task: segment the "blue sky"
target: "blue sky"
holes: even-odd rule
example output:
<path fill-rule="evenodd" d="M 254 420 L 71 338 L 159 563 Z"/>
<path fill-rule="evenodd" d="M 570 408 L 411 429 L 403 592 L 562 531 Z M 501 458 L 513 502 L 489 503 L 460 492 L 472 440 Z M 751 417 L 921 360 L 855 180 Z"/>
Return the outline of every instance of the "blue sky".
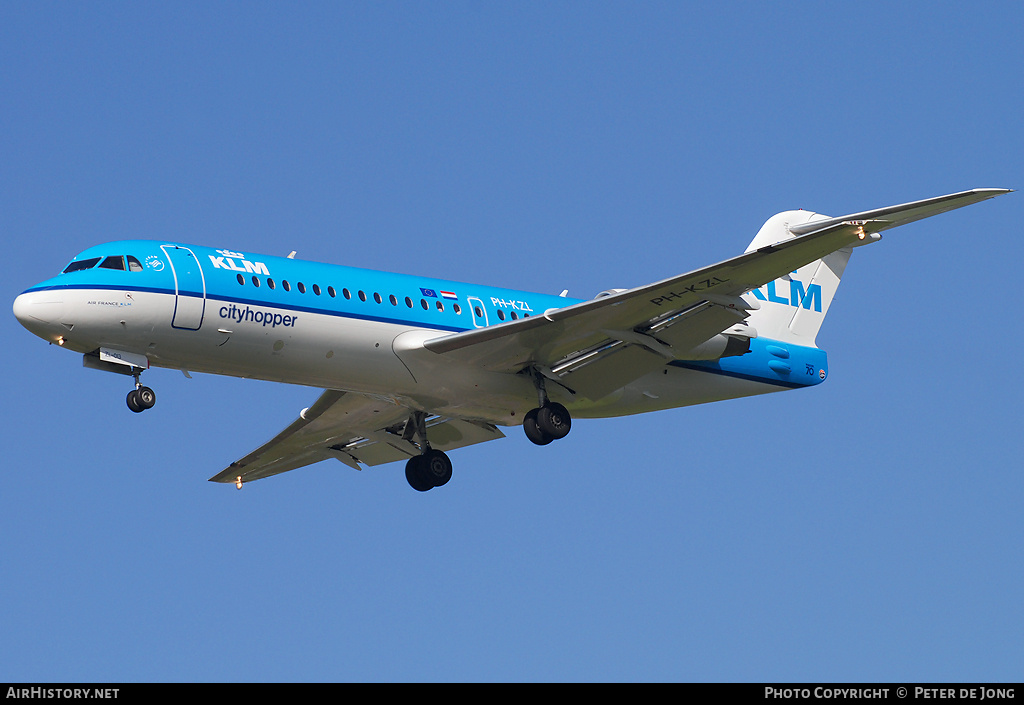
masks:
<path fill-rule="evenodd" d="M 83 369 L 78 356 L 47 346 L 8 316 L 0 318 L 6 351 L 3 489 L 0 493 L 0 681 L 1020 681 L 1023 656 L 1020 327 L 1021 196 L 1014 194 L 886 233 L 883 243 L 856 251 L 817 343 L 829 352 L 830 380 L 813 389 L 616 420 L 578 422 L 567 440 L 539 449 L 513 428 L 505 440 L 456 451 L 453 482 L 423 495 L 407 487 L 400 464 L 358 472 L 326 463 L 234 489 L 206 479 L 290 423 L 318 390 L 161 370 L 146 375 L 160 397 L 156 409 L 136 417 L 124 405 L 126 378 Z M 836 215 L 979 187 L 1023 188 L 1020 3 L 121 3 L 0 3 L 0 227 L 7 250 L 0 271 L 8 302 L 92 244 L 137 237 L 197 243 L 538 291 L 588 297 L 606 288 L 638 285 L 737 255 L 771 214 L 796 207 Z"/>

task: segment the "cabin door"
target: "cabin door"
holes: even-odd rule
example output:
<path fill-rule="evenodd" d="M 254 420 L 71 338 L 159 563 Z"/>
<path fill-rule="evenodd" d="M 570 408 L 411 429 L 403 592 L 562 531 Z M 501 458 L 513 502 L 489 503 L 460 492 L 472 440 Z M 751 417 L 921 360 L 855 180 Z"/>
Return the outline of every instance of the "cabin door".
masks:
<path fill-rule="evenodd" d="M 175 282 L 175 306 L 171 324 L 175 328 L 187 330 L 198 330 L 201 326 L 204 317 L 206 293 L 204 276 L 197 257 L 191 249 L 174 245 L 160 246 L 167 256 L 170 263 Z"/>

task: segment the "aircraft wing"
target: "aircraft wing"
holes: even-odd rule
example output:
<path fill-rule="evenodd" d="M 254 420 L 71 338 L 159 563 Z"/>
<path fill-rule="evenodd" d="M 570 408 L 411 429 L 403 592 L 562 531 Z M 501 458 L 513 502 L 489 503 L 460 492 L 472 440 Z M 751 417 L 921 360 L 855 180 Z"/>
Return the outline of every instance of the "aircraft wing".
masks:
<path fill-rule="evenodd" d="M 404 436 L 405 426 L 412 413 L 410 409 L 387 399 L 327 389 L 312 406 L 304 410 L 296 420 L 267 443 L 232 464 L 209 480 L 216 482 L 236 482 L 239 478 L 244 482 L 263 478 L 332 458 L 358 470 L 361 464 L 371 466 L 406 459 L 421 452 L 419 448 Z M 432 447 L 446 451 L 505 436 L 491 424 L 435 416 L 427 418 L 426 422 Z"/>
<path fill-rule="evenodd" d="M 817 220 L 789 229 L 794 237 L 750 251 L 720 263 L 654 283 L 514 321 L 426 340 L 425 349 L 462 362 L 495 371 L 518 372 L 532 365 L 550 379 L 587 398 L 596 399 L 665 364 L 667 359 L 686 359 L 688 351 L 720 333 L 729 332 L 749 337 L 757 332 L 744 329 L 743 322 L 756 305 L 740 296 L 837 250 L 869 240 L 870 234 L 1004 194 L 1006 189 L 978 189 L 835 218 Z"/>

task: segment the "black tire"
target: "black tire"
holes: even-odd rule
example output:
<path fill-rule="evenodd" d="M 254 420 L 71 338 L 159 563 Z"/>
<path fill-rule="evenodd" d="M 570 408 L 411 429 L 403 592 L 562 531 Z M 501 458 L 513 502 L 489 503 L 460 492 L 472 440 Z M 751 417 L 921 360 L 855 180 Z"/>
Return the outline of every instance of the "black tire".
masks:
<path fill-rule="evenodd" d="M 452 473 L 452 464 L 449 458 L 444 452 L 432 449 L 427 451 L 422 457 L 420 468 L 425 480 L 432 483 L 432 486 L 437 487 L 443 486 L 451 479 Z"/>
<path fill-rule="evenodd" d="M 554 441 L 565 437 L 571 429 L 571 418 L 566 408 L 560 404 L 554 402 L 550 402 L 537 410 L 537 425 L 544 433 L 550 436 Z"/>
<path fill-rule="evenodd" d="M 137 413 L 144 411 L 144 407 L 139 403 L 137 390 L 131 390 L 126 397 L 126 404 L 131 411 Z"/>
<path fill-rule="evenodd" d="M 136 399 L 139 405 L 143 410 L 152 408 L 155 404 L 156 398 L 155 392 L 151 388 L 143 386 L 136 390 Z"/>
<path fill-rule="evenodd" d="M 523 425 L 524 431 L 528 439 L 535 444 L 541 446 L 551 443 L 554 439 L 551 435 L 547 434 L 540 426 L 538 422 L 538 415 L 539 409 L 533 409 L 524 416 Z"/>
<path fill-rule="evenodd" d="M 428 481 L 422 469 L 423 463 L 422 464 L 423 455 L 418 455 L 410 458 L 407 462 L 405 472 L 406 478 L 410 486 L 417 491 L 424 492 L 432 489 L 434 485 Z"/>

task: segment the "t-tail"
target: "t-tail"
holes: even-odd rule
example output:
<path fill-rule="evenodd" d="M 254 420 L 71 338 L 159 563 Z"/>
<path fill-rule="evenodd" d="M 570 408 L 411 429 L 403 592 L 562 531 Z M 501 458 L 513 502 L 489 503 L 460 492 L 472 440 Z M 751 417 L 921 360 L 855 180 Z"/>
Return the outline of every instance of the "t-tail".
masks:
<path fill-rule="evenodd" d="M 754 327 L 760 337 L 811 347 L 815 346 L 816 337 L 836 292 L 853 250 L 851 245 L 805 265 L 783 277 L 751 291 L 760 304 L 760 308 L 752 313 L 748 323 Z M 766 221 L 747 249 L 749 252 L 796 237 L 790 228 L 820 220 L 826 220 L 826 216 L 803 210 L 781 212 Z M 875 236 L 864 243 L 876 241 L 881 236 Z"/>
<path fill-rule="evenodd" d="M 752 290 L 747 296 L 755 298 L 760 305 L 746 322 L 757 331 L 757 336 L 815 348 L 815 340 L 833 299 L 854 247 L 881 240 L 880 231 L 908 223 L 1007 193 L 1009 189 L 975 189 L 950 195 L 833 218 L 805 210 L 784 211 L 767 220 L 746 250 L 751 252 L 783 242 L 792 238 L 846 223 L 863 223 L 861 239 L 854 244 L 843 248 L 805 265 L 782 277 Z"/>

